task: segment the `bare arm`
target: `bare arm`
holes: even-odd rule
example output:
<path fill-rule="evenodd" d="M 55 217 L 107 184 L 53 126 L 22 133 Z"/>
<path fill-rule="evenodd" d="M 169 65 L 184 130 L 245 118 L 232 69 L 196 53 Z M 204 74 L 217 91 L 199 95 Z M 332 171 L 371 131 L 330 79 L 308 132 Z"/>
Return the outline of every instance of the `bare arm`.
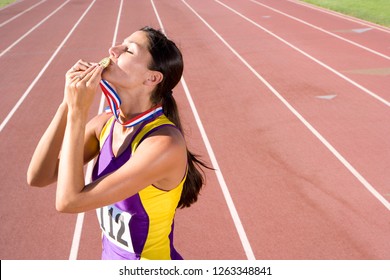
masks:
<path fill-rule="evenodd" d="M 43 187 L 55 182 L 57 180 L 59 160 L 59 156 L 63 141 L 67 121 L 68 107 L 65 97 L 64 98 L 50 124 L 41 138 L 34 152 L 27 171 L 27 183 L 31 186 Z M 96 126 L 101 118 L 97 118 L 91 121 L 86 130 L 86 140 L 84 154 L 85 156 L 84 161 L 86 162 L 92 159 L 98 151 L 98 141 L 96 137 Z M 90 64 L 80 60 L 75 65 L 67 74 L 67 83 L 69 83 L 69 78 L 78 75 L 86 70 L 90 68 Z"/>
<path fill-rule="evenodd" d="M 59 107 L 53 119 L 37 145 L 29 165 L 27 176 L 27 183 L 32 186 L 44 187 L 56 181 L 58 166 L 58 159 L 66 126 L 67 110 L 68 112 L 67 105 L 64 101 Z"/>

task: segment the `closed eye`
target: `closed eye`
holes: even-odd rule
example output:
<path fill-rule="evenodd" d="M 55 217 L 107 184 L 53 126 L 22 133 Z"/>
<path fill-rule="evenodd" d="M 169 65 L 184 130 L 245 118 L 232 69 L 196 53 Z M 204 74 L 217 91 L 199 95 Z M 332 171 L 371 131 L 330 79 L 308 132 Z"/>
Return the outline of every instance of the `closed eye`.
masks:
<path fill-rule="evenodd" d="M 133 52 L 129 50 L 130 49 L 126 47 L 125 52 L 127 52 L 131 54 L 135 54 Z"/>

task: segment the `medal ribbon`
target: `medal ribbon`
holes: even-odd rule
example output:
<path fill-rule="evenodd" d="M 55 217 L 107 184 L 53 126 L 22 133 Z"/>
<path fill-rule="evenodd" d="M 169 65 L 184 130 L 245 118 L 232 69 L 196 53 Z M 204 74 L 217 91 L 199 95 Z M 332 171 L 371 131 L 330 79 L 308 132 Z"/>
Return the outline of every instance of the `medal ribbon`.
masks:
<path fill-rule="evenodd" d="M 113 114 L 118 123 L 125 127 L 129 128 L 138 124 L 146 120 L 157 117 L 163 114 L 163 110 L 161 105 L 158 105 L 123 123 L 119 118 L 119 108 L 121 104 L 121 101 L 118 95 L 113 88 L 109 85 L 107 81 L 101 79 L 100 86 L 104 94 L 109 105 L 109 108 Z"/>

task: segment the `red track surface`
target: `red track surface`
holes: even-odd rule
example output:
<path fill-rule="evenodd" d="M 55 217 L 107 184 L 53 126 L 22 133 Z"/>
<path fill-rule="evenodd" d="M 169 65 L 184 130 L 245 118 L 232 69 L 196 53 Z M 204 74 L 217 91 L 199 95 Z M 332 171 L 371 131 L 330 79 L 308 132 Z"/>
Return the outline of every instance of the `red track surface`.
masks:
<path fill-rule="evenodd" d="M 390 72 L 390 30 L 321 11 L 295 1 L 180 0 L 124 1 L 117 32 L 118 42 L 144 25 L 159 26 L 153 3 L 168 36 L 175 40 L 182 49 L 185 60 L 184 80 L 190 91 L 186 94 L 182 83 L 173 92 L 180 106 L 187 139 L 192 150 L 214 164 L 217 172 L 207 172 L 207 183 L 197 204 L 188 209 L 178 211 L 176 219 L 176 246 L 186 259 L 390 259 L 390 253 L 390 188 L 389 104 Z M 56 213 L 54 206 L 55 186 L 42 189 L 29 188 L 26 183 L 26 170 L 34 148 L 61 100 L 65 73 L 79 58 L 96 62 L 105 55 L 113 40 L 121 1 L 70 1 L 32 31 L 25 34 L 66 1 L 58 0 L 45 1 L 4 25 L 6 21 L 33 6 L 39 0 L 25 0 L 0 10 L 1 117 L 0 148 L 1 163 L 0 230 L 0 259 L 68 259 L 71 251 L 77 216 Z M 78 251 L 74 246 L 78 259 L 100 259 L 100 231 L 93 211 L 84 216 Z M 98 99 L 90 115 L 98 113 Z M 197 113 L 201 122 L 195 122 Z M 193 99 L 194 107 L 188 101 Z"/>

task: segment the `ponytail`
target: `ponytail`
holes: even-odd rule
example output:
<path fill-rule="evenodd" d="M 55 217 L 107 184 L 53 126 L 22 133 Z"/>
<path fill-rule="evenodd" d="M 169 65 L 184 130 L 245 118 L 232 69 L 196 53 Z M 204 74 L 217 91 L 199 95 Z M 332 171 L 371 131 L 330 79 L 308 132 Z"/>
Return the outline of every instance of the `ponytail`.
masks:
<path fill-rule="evenodd" d="M 198 158 L 200 157 L 190 152 L 187 147 L 187 175 L 186 179 L 184 183 L 183 189 L 180 200 L 178 204 L 178 208 L 182 208 L 189 207 L 196 202 L 199 194 L 205 182 L 205 177 L 202 168 L 212 169 Z M 177 128 L 183 133 L 181 124 L 179 114 L 175 100 L 171 94 L 167 94 L 162 103 L 164 113 L 167 118 L 174 123 Z"/>

